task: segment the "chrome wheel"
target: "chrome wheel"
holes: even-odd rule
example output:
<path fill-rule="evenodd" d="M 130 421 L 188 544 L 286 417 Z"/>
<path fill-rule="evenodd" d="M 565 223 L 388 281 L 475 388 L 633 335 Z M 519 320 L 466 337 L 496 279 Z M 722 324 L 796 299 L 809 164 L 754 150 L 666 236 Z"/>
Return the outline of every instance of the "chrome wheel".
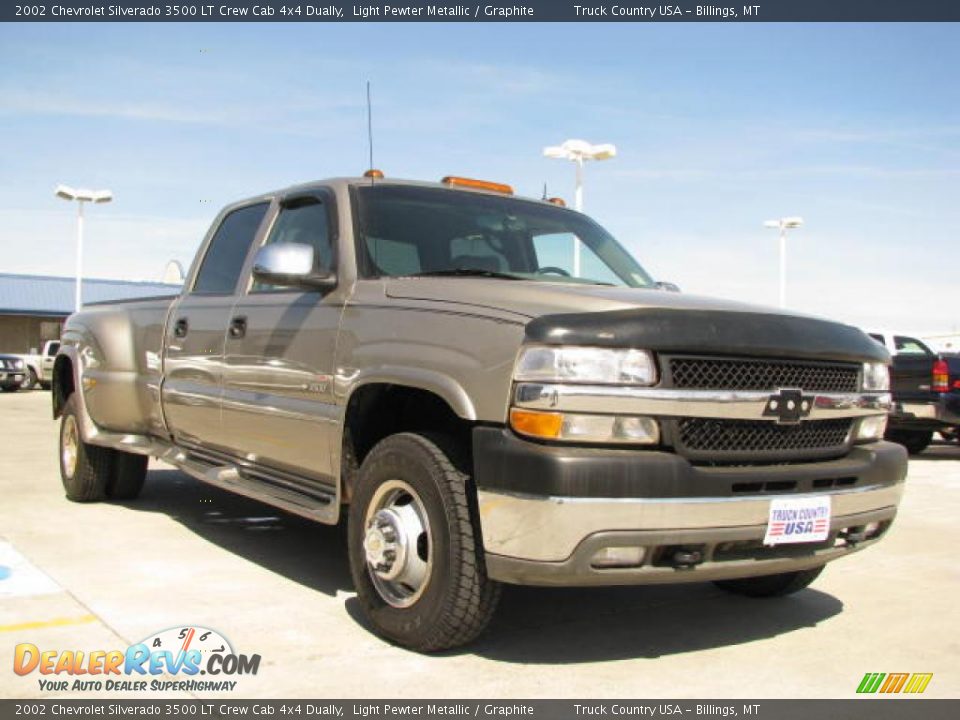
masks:
<path fill-rule="evenodd" d="M 65 415 L 63 423 L 63 428 L 61 436 L 61 460 L 64 474 L 67 479 L 73 478 L 76 472 L 80 441 L 78 428 L 76 420 L 73 415 Z"/>
<path fill-rule="evenodd" d="M 422 500 L 411 486 L 400 480 L 389 480 L 378 487 L 367 508 L 364 525 L 363 548 L 369 574 L 377 591 L 384 601 L 396 608 L 405 608 L 414 604 L 421 596 L 429 583 L 432 566 L 432 541 L 428 516 Z"/>

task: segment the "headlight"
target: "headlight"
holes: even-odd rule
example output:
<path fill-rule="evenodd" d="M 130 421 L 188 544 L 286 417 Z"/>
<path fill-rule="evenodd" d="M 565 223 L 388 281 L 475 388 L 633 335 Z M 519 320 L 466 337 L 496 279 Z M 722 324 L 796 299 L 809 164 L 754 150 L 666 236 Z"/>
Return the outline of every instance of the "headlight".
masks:
<path fill-rule="evenodd" d="M 15 368 L 20 369 L 24 368 L 24 363 L 22 359 L 19 359 L 15 361 Z"/>
<path fill-rule="evenodd" d="M 656 380 L 656 369 L 652 355 L 648 351 L 632 349 L 613 349 L 582 347 L 531 347 L 523 350 L 518 361 L 515 379 L 523 381 L 542 381 L 637 385 L 652 385 Z"/>
<path fill-rule="evenodd" d="M 890 390 L 890 375 L 888 366 L 884 363 L 863 363 L 863 390 L 885 392 Z"/>

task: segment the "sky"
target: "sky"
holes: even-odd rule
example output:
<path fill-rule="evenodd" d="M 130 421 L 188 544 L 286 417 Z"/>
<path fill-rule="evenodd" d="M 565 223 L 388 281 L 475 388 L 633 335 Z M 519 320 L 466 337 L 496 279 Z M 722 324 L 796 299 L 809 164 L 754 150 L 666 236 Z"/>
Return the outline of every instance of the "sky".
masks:
<path fill-rule="evenodd" d="M 763 227 L 763 220 L 799 214 L 806 224 L 788 238 L 788 308 L 864 326 L 930 334 L 959 331 L 960 201 L 960 28 L 947 24 L 321 24 L 0 24 L 0 271 L 73 276 L 76 207 L 53 196 L 56 184 L 112 189 L 116 201 L 88 209 L 83 267 L 89 277 L 157 280 L 170 258 L 187 265 L 219 207 L 259 192 L 326 177 L 359 174 L 368 167 L 365 82 L 372 82 L 375 165 L 389 176 L 431 181 L 452 174 L 509 182 L 520 194 L 573 196 L 573 166 L 542 157 L 542 148 L 573 137 L 617 145 L 618 157 L 586 167 L 585 210 L 615 235 L 655 278 L 678 283 L 684 291 L 774 306 L 778 300 L 777 232 Z"/>

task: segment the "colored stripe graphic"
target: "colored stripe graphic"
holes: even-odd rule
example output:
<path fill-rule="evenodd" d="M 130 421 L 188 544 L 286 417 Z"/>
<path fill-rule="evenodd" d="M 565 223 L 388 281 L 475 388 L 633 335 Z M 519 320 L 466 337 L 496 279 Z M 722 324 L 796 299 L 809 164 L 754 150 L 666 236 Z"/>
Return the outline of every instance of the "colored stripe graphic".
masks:
<path fill-rule="evenodd" d="M 880 693 L 895 693 L 900 692 L 909 677 L 909 673 L 890 673 L 880 689 Z"/>
<path fill-rule="evenodd" d="M 857 689 L 856 693 L 875 693 L 885 676 L 885 673 L 866 673 Z"/>
<path fill-rule="evenodd" d="M 905 693 L 923 693 L 933 676 L 933 673 L 914 673 L 904 690 Z"/>

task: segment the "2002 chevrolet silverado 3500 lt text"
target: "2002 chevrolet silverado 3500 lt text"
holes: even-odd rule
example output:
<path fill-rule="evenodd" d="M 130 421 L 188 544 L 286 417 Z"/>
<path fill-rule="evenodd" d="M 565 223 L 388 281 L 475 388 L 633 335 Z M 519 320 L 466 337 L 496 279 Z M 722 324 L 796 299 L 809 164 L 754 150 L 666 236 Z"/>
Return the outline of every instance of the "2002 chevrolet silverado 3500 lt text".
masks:
<path fill-rule="evenodd" d="M 223 209 L 204 240 L 180 296 L 88 306 L 67 321 L 53 376 L 53 414 L 61 419 L 60 460 L 66 495 L 76 501 L 136 497 L 144 483 L 148 456 L 157 457 L 204 481 L 324 523 L 348 522 L 349 558 L 356 590 L 370 624 L 385 637 L 421 652 L 453 647 L 477 637 L 494 612 L 501 584 L 606 585 L 708 581 L 748 596 L 781 596 L 809 585 L 826 563 L 877 541 L 892 524 L 902 492 L 907 463 L 903 447 L 882 441 L 889 403 L 888 352 L 854 327 L 762 308 L 663 291 L 608 233 L 586 216 L 549 202 L 512 197 L 510 187 L 459 178 L 424 184 L 361 177 L 318 182 L 252 198 Z"/>

